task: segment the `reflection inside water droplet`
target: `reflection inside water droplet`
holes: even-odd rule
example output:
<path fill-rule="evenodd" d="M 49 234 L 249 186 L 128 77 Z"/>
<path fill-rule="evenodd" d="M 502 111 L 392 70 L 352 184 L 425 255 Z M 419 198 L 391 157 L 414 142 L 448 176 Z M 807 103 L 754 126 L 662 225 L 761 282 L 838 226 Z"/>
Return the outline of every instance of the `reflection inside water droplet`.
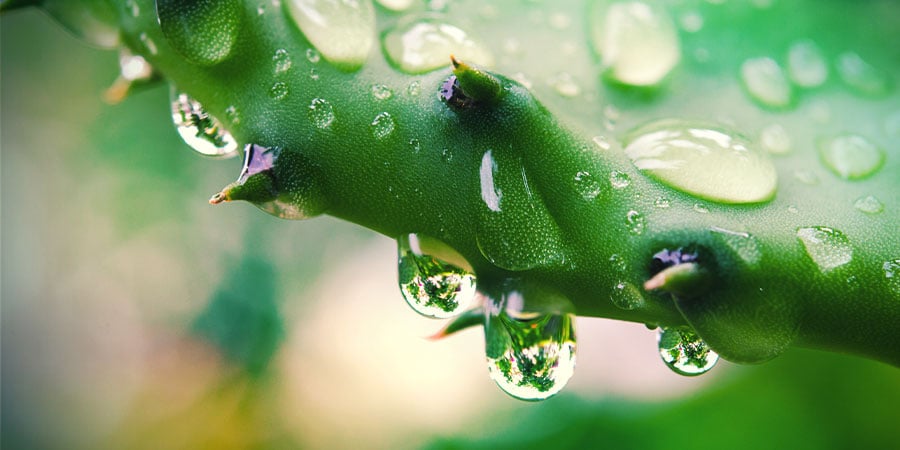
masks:
<path fill-rule="evenodd" d="M 417 312 L 427 317 L 438 318 L 448 318 L 458 315 L 470 305 L 476 294 L 476 280 L 474 274 L 443 259 L 448 258 L 465 262 L 462 256 L 443 244 L 434 240 L 411 234 L 398 238 L 399 252 L 399 283 L 401 292 L 409 305 Z M 429 253 L 436 248 L 441 252 L 441 258 Z"/>
<path fill-rule="evenodd" d="M 709 371 L 717 362 L 719 358 L 718 354 L 710 349 L 708 345 L 692 330 L 687 327 L 679 327 L 673 328 L 663 327 L 658 330 L 658 346 L 660 357 L 669 368 L 680 375 L 691 376 L 700 375 Z"/>
<path fill-rule="evenodd" d="M 229 158 L 238 155 L 238 147 L 237 143 L 230 133 L 224 129 L 219 121 L 204 110 L 201 104 L 184 93 L 179 92 L 173 87 L 171 91 L 171 109 L 173 121 L 179 134 L 188 145 L 197 152 L 206 156 Z"/>

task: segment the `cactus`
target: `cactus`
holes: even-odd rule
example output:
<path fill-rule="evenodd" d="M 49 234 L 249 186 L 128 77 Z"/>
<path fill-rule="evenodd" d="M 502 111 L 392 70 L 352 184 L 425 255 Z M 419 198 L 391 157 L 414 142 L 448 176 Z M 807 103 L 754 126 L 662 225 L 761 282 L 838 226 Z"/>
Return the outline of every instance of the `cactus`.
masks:
<path fill-rule="evenodd" d="M 660 356 L 678 373 L 693 375 L 707 371 L 719 356 L 738 363 L 762 363 L 795 346 L 851 353 L 898 365 L 900 309 L 900 157 L 896 83 L 898 28 L 889 18 L 900 16 L 900 7 L 891 1 L 815 3 L 821 15 L 792 14 L 810 6 L 801 1 L 704 3 L 639 1 L 544 2 L 431 2 L 407 5 L 393 2 L 302 0 L 258 1 L 47 0 L 3 2 L 3 10 L 35 3 L 89 42 L 123 50 L 122 84 L 110 97 L 119 100 L 132 85 L 165 77 L 174 87 L 173 115 L 186 141 L 203 154 L 222 157 L 245 151 L 238 179 L 211 197 L 212 204 L 243 200 L 284 219 L 303 219 L 329 213 L 399 240 L 400 290 L 413 308 L 424 315 L 455 318 L 440 335 L 483 323 L 491 376 L 511 395 L 531 401 L 561 390 L 574 365 L 573 314 L 632 321 L 660 328 Z M 795 23 L 789 30 L 767 27 L 786 15 Z M 128 72 L 125 63 L 146 63 L 154 69 Z M 845 29 L 839 36 L 822 34 L 821 29 Z"/>

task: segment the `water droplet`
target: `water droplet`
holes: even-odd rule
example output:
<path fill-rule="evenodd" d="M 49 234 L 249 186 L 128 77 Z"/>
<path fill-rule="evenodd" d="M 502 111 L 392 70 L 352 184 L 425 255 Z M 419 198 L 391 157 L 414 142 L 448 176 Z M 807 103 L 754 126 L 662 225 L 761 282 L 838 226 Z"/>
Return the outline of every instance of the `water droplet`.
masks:
<path fill-rule="evenodd" d="M 227 59 L 231 54 L 238 37 L 243 6 L 239 0 L 198 0 L 187 2 L 180 0 L 157 0 L 156 4 L 159 24 L 165 37 L 175 50 L 193 63 L 206 66 L 217 64 Z"/>
<path fill-rule="evenodd" d="M 398 239 L 399 249 L 399 283 L 401 292 L 409 305 L 421 315 L 434 318 L 448 318 L 458 315 L 468 307 L 476 295 L 476 280 L 474 274 L 446 260 L 450 254 L 449 259 L 459 260 L 463 257 L 444 244 L 432 239 L 411 234 Z M 442 255 L 439 257 L 431 254 L 434 248 Z"/>
<path fill-rule="evenodd" d="M 691 376 L 700 375 L 709 371 L 717 362 L 719 358 L 718 354 L 711 350 L 707 344 L 692 330 L 686 327 L 669 328 L 665 327 L 658 329 L 658 345 L 660 357 L 669 368 L 680 375 Z"/>
<path fill-rule="evenodd" d="M 527 89 L 531 91 L 533 84 L 529 78 L 525 74 L 521 72 L 515 72 L 510 78 L 519 83 Z"/>
<path fill-rule="evenodd" d="M 413 139 L 410 139 L 409 144 L 412 149 L 414 153 L 419 153 L 421 150 L 421 145 L 419 140 L 415 138 L 411 138 Z"/>
<path fill-rule="evenodd" d="M 408 85 L 407 90 L 408 95 L 413 96 L 418 96 L 420 92 L 420 82 L 418 81 L 413 81 Z"/>
<path fill-rule="evenodd" d="M 333 122 L 335 118 L 333 107 L 327 100 L 320 98 L 314 98 L 309 106 L 308 113 L 308 118 L 317 128 L 322 129 L 328 128 Z"/>
<path fill-rule="evenodd" d="M 557 12 L 550 15 L 548 22 L 551 27 L 558 30 L 565 30 L 570 26 L 572 21 L 570 17 L 566 14 Z"/>
<path fill-rule="evenodd" d="M 645 226 L 645 220 L 643 216 L 637 211 L 631 210 L 626 215 L 626 219 L 625 221 L 630 233 L 636 235 L 640 235 L 643 233 Z"/>
<path fill-rule="evenodd" d="M 837 72 L 844 83 L 857 92 L 863 95 L 879 97 L 889 92 L 890 88 L 890 81 L 888 75 L 873 66 L 856 53 L 851 52 L 847 52 L 839 55 L 836 64 Z"/>
<path fill-rule="evenodd" d="M 791 139 L 787 131 L 782 125 L 776 123 L 765 127 L 760 134 L 760 144 L 765 150 L 772 154 L 782 155 L 790 152 L 792 146 Z"/>
<path fill-rule="evenodd" d="M 571 98 L 578 96 L 581 92 L 581 88 L 568 72 L 562 72 L 550 77 L 547 81 L 548 85 L 552 87 L 558 94 L 564 97 Z"/>
<path fill-rule="evenodd" d="M 392 116 L 387 112 L 380 112 L 374 119 L 370 125 L 370 127 L 372 134 L 375 138 L 380 140 L 386 138 L 392 134 L 396 125 Z"/>
<path fill-rule="evenodd" d="M 143 32 L 139 34 L 139 40 L 149 53 L 151 55 L 155 55 L 158 53 L 158 49 L 155 43 L 147 34 Z"/>
<path fill-rule="evenodd" d="M 612 171 L 609 178 L 611 184 L 613 188 L 618 189 L 623 189 L 629 186 L 631 182 L 630 178 L 627 173 L 619 171 Z"/>
<path fill-rule="evenodd" d="M 608 139 L 604 136 L 598 136 L 593 136 L 592 140 L 600 149 L 606 151 L 606 150 L 610 150 L 611 146 L 611 145 Z"/>
<path fill-rule="evenodd" d="M 667 198 L 659 197 L 661 198 L 657 198 L 654 202 L 654 206 L 658 208 L 664 209 L 670 207 L 670 202 Z"/>
<path fill-rule="evenodd" d="M 573 374 L 575 365 L 575 340 L 573 315 L 561 312 L 533 312 L 517 308 L 526 302 L 524 295 L 534 295 L 530 292 L 511 291 L 505 294 L 498 303 L 490 299 L 485 326 L 486 354 L 490 377 L 508 394 L 518 399 L 532 401 L 543 400 L 561 391 Z"/>
<path fill-rule="evenodd" d="M 795 214 L 799 213 L 799 208 L 793 205 L 789 205 L 787 209 L 789 213 Z"/>
<path fill-rule="evenodd" d="M 613 289 L 610 298 L 612 303 L 617 307 L 624 310 L 632 310 L 641 307 L 643 304 L 644 300 L 639 290 L 633 284 L 626 282 L 618 282 Z"/>
<path fill-rule="evenodd" d="M 593 175 L 586 171 L 578 171 L 574 178 L 575 189 L 582 197 L 585 201 L 593 201 L 601 192 L 601 185 Z"/>
<path fill-rule="evenodd" d="M 896 294 L 900 294 L 900 259 L 895 259 L 884 262 L 882 267 L 890 290 Z"/>
<path fill-rule="evenodd" d="M 229 105 L 225 111 L 226 117 L 230 123 L 235 124 L 239 124 L 241 120 L 240 118 L 240 114 L 238 110 L 235 105 Z"/>
<path fill-rule="evenodd" d="M 289 93 L 289 89 L 287 84 L 283 82 L 275 82 L 271 87 L 269 91 L 269 96 L 274 100 L 278 101 L 282 100 L 287 97 Z"/>
<path fill-rule="evenodd" d="M 414 1 L 415 0 L 377 0 L 380 5 L 387 9 L 398 12 L 404 11 L 410 8 Z"/>
<path fill-rule="evenodd" d="M 153 68 L 142 56 L 133 54 L 129 49 L 125 48 L 120 51 L 119 59 L 120 71 L 121 76 L 124 80 L 132 82 L 137 81 L 145 81 L 150 79 L 153 74 Z"/>
<path fill-rule="evenodd" d="M 666 76 L 679 61 L 681 50 L 676 28 L 671 18 L 663 8 L 640 1 L 623 1 L 614 3 L 596 2 L 591 17 L 591 29 L 594 48 L 601 56 L 606 75 L 619 83 L 638 86 L 649 86 L 657 84 Z"/>
<path fill-rule="evenodd" d="M 392 90 L 385 85 L 381 84 L 376 84 L 371 87 L 371 91 L 374 98 L 378 100 L 385 100 L 390 99 L 393 95 Z"/>
<path fill-rule="evenodd" d="M 791 45 L 788 51 L 788 73 L 791 80 L 798 86 L 804 88 L 811 88 L 820 86 L 825 82 L 828 76 L 828 69 L 827 64 L 820 48 L 812 40 L 802 40 L 796 42 Z"/>
<path fill-rule="evenodd" d="M 874 196 L 870 195 L 869 196 L 861 197 L 855 201 L 854 205 L 856 209 L 865 213 L 870 214 L 878 214 L 882 212 L 885 206 Z"/>
<path fill-rule="evenodd" d="M 701 30 L 704 24 L 704 20 L 702 15 L 696 11 L 690 11 L 681 15 L 679 21 L 682 29 L 689 33 L 695 33 Z"/>
<path fill-rule="evenodd" d="M 797 236 L 803 245 L 808 255 L 821 271 L 827 272 L 851 262 L 853 250 L 847 237 L 840 231 L 828 227 L 818 226 L 816 227 L 801 228 L 797 230 Z"/>
<path fill-rule="evenodd" d="M 844 134 L 828 139 L 822 139 L 818 141 L 820 155 L 825 165 L 837 175 L 845 179 L 853 180 L 865 178 L 875 173 L 883 164 L 885 157 L 883 151 L 873 143 L 864 137 L 856 134 Z"/>
<path fill-rule="evenodd" d="M 542 265 L 547 265 L 563 260 L 561 233 L 558 226 L 539 196 L 532 192 L 520 152 L 510 149 L 504 151 L 487 149 L 481 159 L 480 174 L 480 186 L 482 205 L 476 238 L 479 249 L 488 261 L 501 268 L 513 271 L 529 270 Z"/>
<path fill-rule="evenodd" d="M 310 48 L 306 50 L 306 57 L 309 62 L 315 64 L 319 62 L 321 58 L 320 54 L 317 50 L 313 48 Z"/>
<path fill-rule="evenodd" d="M 795 170 L 794 173 L 794 177 L 799 181 L 805 184 L 810 185 L 814 185 L 819 184 L 820 180 L 818 176 L 815 172 L 808 170 Z"/>
<path fill-rule="evenodd" d="M 738 232 L 712 226 L 711 230 L 715 237 L 737 254 L 739 258 L 749 265 L 755 265 L 760 261 L 762 254 L 757 239 L 748 233 L 744 232 Z"/>
<path fill-rule="evenodd" d="M 403 72 L 414 74 L 428 72 L 438 68 L 443 68 L 449 66 L 449 55 L 453 55 L 462 61 L 484 66 L 493 66 L 493 57 L 489 50 L 465 31 L 453 25 L 434 19 L 423 19 L 390 29 L 383 37 L 384 48 L 390 62 Z"/>
<path fill-rule="evenodd" d="M 187 144 L 198 153 L 208 156 L 228 158 L 238 155 L 238 147 L 237 143 L 230 133 L 224 129 L 219 121 L 205 111 L 200 103 L 184 93 L 180 93 L 173 87 L 170 94 L 172 118 L 178 133 Z"/>
<path fill-rule="evenodd" d="M 775 194 L 777 177 L 775 169 L 765 153 L 759 151 L 740 135 L 722 128 L 673 120 L 661 120 L 639 128 L 628 135 L 625 151 L 636 167 L 644 173 L 669 186 L 703 199 L 734 204 L 763 202 L 772 198 Z"/>
<path fill-rule="evenodd" d="M 288 71 L 292 66 L 292 61 L 290 56 L 287 50 L 283 49 L 278 49 L 273 56 L 273 61 L 275 64 L 275 74 L 279 74 Z"/>
<path fill-rule="evenodd" d="M 627 264 L 626 260 L 622 256 L 617 254 L 612 254 L 609 259 L 610 265 L 613 270 L 619 273 L 624 273 L 627 269 Z"/>
<path fill-rule="evenodd" d="M 793 100 L 793 93 L 784 71 L 776 61 L 767 57 L 747 59 L 741 66 L 741 78 L 745 88 L 753 99 L 765 106 L 777 108 L 783 108 L 789 106 Z"/>
<path fill-rule="evenodd" d="M 309 76 L 311 80 L 315 81 L 319 80 L 319 76 L 318 72 L 315 68 L 311 68 L 309 72 Z"/>
<path fill-rule="evenodd" d="M 287 0 L 287 6 L 291 16 L 299 29 L 325 59 L 345 70 L 355 70 L 362 66 L 369 54 L 375 39 L 375 11 L 371 0 Z"/>
<path fill-rule="evenodd" d="M 709 213 L 709 209 L 705 206 L 701 204 L 697 203 L 695 204 L 694 204 L 692 208 L 695 212 L 703 214 L 705 214 Z"/>

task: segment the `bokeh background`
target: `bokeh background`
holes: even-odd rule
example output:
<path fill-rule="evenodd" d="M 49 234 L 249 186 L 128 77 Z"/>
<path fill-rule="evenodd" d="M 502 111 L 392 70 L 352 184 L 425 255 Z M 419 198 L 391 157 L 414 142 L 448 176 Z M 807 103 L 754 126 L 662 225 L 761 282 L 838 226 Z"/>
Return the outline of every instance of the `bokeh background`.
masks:
<path fill-rule="evenodd" d="M 244 203 L 211 208 L 205 200 L 238 175 L 239 160 L 213 161 L 195 155 L 179 138 L 170 121 L 167 86 L 144 88 L 119 105 L 105 105 L 101 96 L 117 75 L 117 54 L 84 46 L 37 12 L 17 11 L 0 18 L 2 225 L 2 445 L 3 449 L 452 448 L 784 448 L 801 449 L 888 448 L 900 442 L 900 373 L 895 368 L 852 357 L 796 350 L 757 368 L 722 363 L 706 376 L 686 379 L 671 372 L 657 359 L 655 334 L 641 325 L 580 318 L 578 372 L 562 395 L 538 404 L 520 402 L 504 395 L 487 377 L 481 331 L 469 330 L 439 342 L 424 340 L 442 325 L 410 312 L 397 291 L 395 242 L 364 229 L 326 217 L 303 222 L 279 221 Z"/>

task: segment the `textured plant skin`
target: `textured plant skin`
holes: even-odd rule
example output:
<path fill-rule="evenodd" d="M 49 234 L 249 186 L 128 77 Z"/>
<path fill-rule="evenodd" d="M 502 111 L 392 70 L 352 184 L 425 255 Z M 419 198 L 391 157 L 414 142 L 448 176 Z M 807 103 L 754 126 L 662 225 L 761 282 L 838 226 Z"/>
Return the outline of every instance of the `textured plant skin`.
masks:
<path fill-rule="evenodd" d="M 310 199 L 308 215 L 324 213 L 359 224 L 391 237 L 417 233 L 438 238 L 462 254 L 474 269 L 481 292 L 496 292 L 510 278 L 524 278 L 565 295 L 579 314 L 667 326 L 690 324 L 717 353 L 734 362 L 755 363 L 771 359 L 791 345 L 852 353 L 900 366 L 900 290 L 884 269 L 885 263 L 900 258 L 900 156 L 896 142 L 887 142 L 885 165 L 872 177 L 851 183 L 826 175 L 815 189 L 791 179 L 796 169 L 822 167 L 814 151 L 775 160 L 779 175 L 778 191 L 774 200 L 741 206 L 705 202 L 649 178 L 638 172 L 617 146 L 605 152 L 590 141 L 602 119 L 597 113 L 608 100 L 632 106 L 635 114 L 661 97 L 677 97 L 677 93 L 620 88 L 599 89 L 601 97 L 569 109 L 559 100 L 535 93 L 509 78 L 512 73 L 490 72 L 504 87 L 499 98 L 460 109 L 440 100 L 437 92 L 452 73 L 449 55 L 447 67 L 422 75 L 406 75 L 392 68 L 377 48 L 358 71 L 343 71 L 322 60 L 314 63 L 304 55 L 312 47 L 284 9 L 267 2 L 243 1 L 238 34 L 226 59 L 196 65 L 175 50 L 161 30 L 154 0 L 79 0 L 87 9 L 109 15 L 122 34 L 120 41 L 222 121 L 239 142 L 281 148 L 293 163 L 279 182 L 301 190 Z M 499 167 L 523 167 L 531 204 L 504 214 L 501 221 L 484 226 L 486 209 L 480 177 L 488 149 Z M 642 288 L 652 274 L 652 256 L 663 249 L 698 249 L 705 272 L 694 293 L 678 296 Z M 829 271 L 821 271 L 796 237 L 798 228 L 825 226 L 840 230 L 853 245 L 852 261 Z M 539 260 L 533 267 L 501 267 L 485 257 L 478 244 L 505 242 L 520 248 L 526 260 Z M 757 240 L 760 259 L 748 264 L 715 230 L 745 231 Z M 610 300 L 621 281 L 639 288 L 644 303 L 631 310 L 620 309 Z M 334 109 L 334 122 L 322 130 L 308 116 L 313 99 L 326 99 Z M 589 173 L 602 183 L 597 197 L 587 202 L 572 180 L 580 171 Z M 875 195 L 884 203 L 884 212 L 870 216 L 853 209 L 853 201 L 863 193 Z M 895 92 L 860 113 L 877 122 L 898 97 Z M 394 119 L 394 130 L 381 139 L 372 132 L 373 120 L 385 111 Z M 272 56 L 281 49 L 291 56 L 291 68 L 276 74 Z M 645 224 L 640 233 L 632 233 L 626 218 L 630 211 L 640 211 Z M 608 181 L 614 171 L 627 174 L 631 184 L 625 189 L 610 188 Z M 897 73 L 897 48 L 882 51 L 889 72 Z M 379 32 L 401 15 L 378 9 Z M 387 101 L 372 96 L 372 85 L 383 84 L 394 93 Z M 719 98 L 708 100 L 711 111 L 727 110 L 728 91 Z M 875 25 L 871 41 L 895 42 L 896 32 L 882 36 Z M 668 105 L 644 119 L 672 116 Z M 653 207 L 655 199 L 668 199 L 668 208 Z M 51 11 L 60 0 L 48 0 L 43 7 Z M 577 29 L 573 32 L 579 43 L 588 41 Z M 287 93 L 273 96 L 275 83 Z M 738 115 L 759 122 L 757 113 Z M 673 92 L 679 87 L 677 78 L 668 85 Z M 23 2 L 9 2 L 3 8 L 18 7 Z M 491 36 L 489 26 L 483 26 L 483 36 Z M 896 13 L 894 6 L 875 4 Z M 497 8 L 516 7 L 518 1 Z M 708 212 L 696 212 L 698 203 Z"/>

